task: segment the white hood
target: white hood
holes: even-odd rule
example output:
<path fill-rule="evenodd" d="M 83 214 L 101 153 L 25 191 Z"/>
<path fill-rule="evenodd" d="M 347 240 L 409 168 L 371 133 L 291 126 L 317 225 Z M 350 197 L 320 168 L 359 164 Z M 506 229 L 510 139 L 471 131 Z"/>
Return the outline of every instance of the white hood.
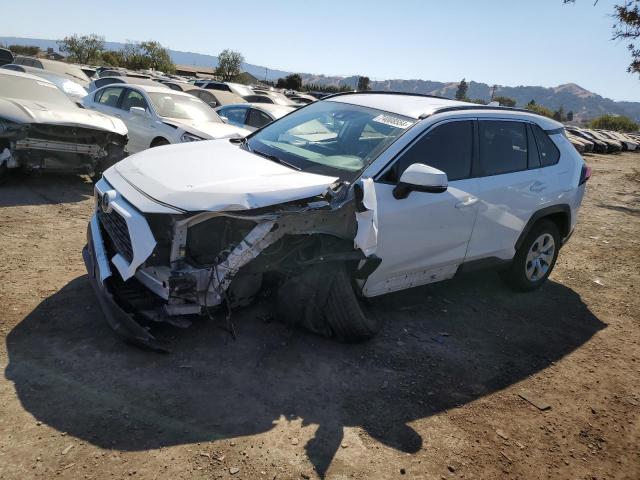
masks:
<path fill-rule="evenodd" d="M 206 139 L 237 138 L 241 138 L 251 133 L 250 131 L 231 125 L 220 122 L 204 121 L 198 121 L 182 119 L 164 118 L 165 123 L 168 123 L 183 129 L 188 132 Z"/>
<path fill-rule="evenodd" d="M 12 98 L 0 98 L 0 117 L 19 123 L 34 123 L 73 126 L 84 128 L 92 128 L 124 135 L 128 133 L 126 126 L 120 119 L 104 114 L 79 107 L 70 101 L 64 104 L 41 102 Z"/>
<path fill-rule="evenodd" d="M 135 189 L 160 202 L 187 211 L 225 211 L 254 209 L 310 197 L 324 193 L 329 186 L 338 180 L 337 178 L 298 171 L 244 150 L 227 140 L 213 140 L 171 145 L 146 150 L 126 158 L 105 172 L 105 179 L 113 185 L 122 185 L 121 177 Z M 127 192 L 122 191 L 123 196 L 127 197 Z M 132 199 L 137 195 L 131 194 Z"/>

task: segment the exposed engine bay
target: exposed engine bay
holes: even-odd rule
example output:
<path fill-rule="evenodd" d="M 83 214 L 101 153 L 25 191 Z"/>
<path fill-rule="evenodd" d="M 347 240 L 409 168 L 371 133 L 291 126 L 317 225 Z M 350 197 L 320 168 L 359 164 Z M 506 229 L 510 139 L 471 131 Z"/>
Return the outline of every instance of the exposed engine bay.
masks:
<path fill-rule="evenodd" d="M 20 168 L 27 171 L 37 171 L 44 170 L 65 173 L 80 173 L 98 176 L 109 167 L 124 157 L 127 136 L 110 131 L 77 126 L 35 123 L 31 124 L 16 123 L 0 118 L 0 174 L 3 170 Z"/>

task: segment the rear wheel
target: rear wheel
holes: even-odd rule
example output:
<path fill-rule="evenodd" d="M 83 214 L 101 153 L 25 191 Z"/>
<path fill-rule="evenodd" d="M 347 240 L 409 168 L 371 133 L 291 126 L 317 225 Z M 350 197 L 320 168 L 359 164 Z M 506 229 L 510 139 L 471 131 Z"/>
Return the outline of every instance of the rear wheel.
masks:
<path fill-rule="evenodd" d="M 507 280 L 512 287 L 521 291 L 531 291 L 540 287 L 547 279 L 555 266 L 560 246 L 560 235 L 557 227 L 551 220 L 540 220 L 527 235 L 517 251 L 510 268 L 507 272 Z"/>

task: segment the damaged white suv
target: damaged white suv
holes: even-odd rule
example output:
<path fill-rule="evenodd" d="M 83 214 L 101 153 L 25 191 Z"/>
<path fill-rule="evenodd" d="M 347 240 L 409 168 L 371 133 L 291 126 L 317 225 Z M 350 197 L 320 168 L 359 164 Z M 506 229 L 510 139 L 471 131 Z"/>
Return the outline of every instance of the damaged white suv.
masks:
<path fill-rule="evenodd" d="M 163 348 L 148 329 L 152 321 L 183 322 L 187 315 L 206 315 L 223 306 L 230 310 L 248 303 L 261 291 L 273 291 L 278 319 L 349 342 L 374 336 L 379 328 L 376 317 L 364 314 L 362 299 L 454 277 L 460 270 L 501 265 L 514 288 L 530 291 L 540 286 L 551 273 L 560 248 L 573 231 L 590 170 L 565 136 L 562 124 L 526 111 L 471 104 L 419 95 L 368 92 L 335 95 L 295 111 L 243 139 L 204 141 L 152 149 L 130 156 L 108 170 L 96 185 L 96 210 L 88 228 L 88 244 L 83 253 L 91 280 L 109 323 L 127 339 L 154 348 Z"/>

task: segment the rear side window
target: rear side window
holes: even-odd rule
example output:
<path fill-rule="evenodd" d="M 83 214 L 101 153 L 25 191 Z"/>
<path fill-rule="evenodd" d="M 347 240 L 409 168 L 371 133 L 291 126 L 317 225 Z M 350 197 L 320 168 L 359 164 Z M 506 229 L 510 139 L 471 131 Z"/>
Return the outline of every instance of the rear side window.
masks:
<path fill-rule="evenodd" d="M 95 81 L 96 88 L 100 88 L 107 85 L 115 83 L 123 83 L 118 80 L 111 78 L 104 78 Z"/>
<path fill-rule="evenodd" d="M 554 143 L 544 131 L 538 125 L 532 125 L 532 130 L 533 130 L 539 153 L 542 168 L 543 167 L 554 165 L 559 162 L 560 152 Z"/>
<path fill-rule="evenodd" d="M 487 176 L 496 175 L 525 170 L 528 168 L 528 151 L 526 129 L 526 124 L 519 122 L 481 120 L 479 124 L 479 153 L 482 175 Z"/>
<path fill-rule="evenodd" d="M 473 151 L 473 121 L 454 121 L 435 127 L 414 144 L 399 158 L 385 178 L 386 181 L 398 182 L 402 174 L 409 166 L 415 163 L 421 163 L 439 169 L 446 173 L 450 181 L 465 179 L 470 177 Z"/>

